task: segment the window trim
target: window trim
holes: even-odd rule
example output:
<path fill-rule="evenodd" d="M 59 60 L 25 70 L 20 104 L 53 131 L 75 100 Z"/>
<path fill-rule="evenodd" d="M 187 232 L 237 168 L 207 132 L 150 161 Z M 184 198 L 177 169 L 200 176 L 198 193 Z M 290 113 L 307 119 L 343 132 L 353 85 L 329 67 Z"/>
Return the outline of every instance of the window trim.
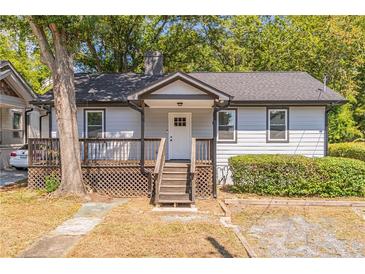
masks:
<path fill-rule="evenodd" d="M 88 113 L 93 112 L 101 112 L 102 114 L 102 137 L 100 138 L 104 138 L 105 137 L 106 121 L 106 117 L 105 112 L 106 112 L 104 108 L 97 108 L 93 109 L 85 108 L 84 111 L 84 138 L 90 138 L 92 137 L 88 137 L 88 124 L 87 126 L 88 118 Z"/>
<path fill-rule="evenodd" d="M 16 139 L 20 139 L 23 138 L 23 112 L 18 110 L 12 110 L 12 118 L 11 122 L 12 134 L 12 138 Z M 19 128 L 14 128 L 14 120 L 16 115 L 19 115 Z M 19 136 L 16 136 L 17 135 Z"/>
<path fill-rule="evenodd" d="M 289 143 L 289 130 L 290 132 L 289 125 L 289 107 L 267 107 L 266 110 L 266 142 L 269 143 Z M 270 111 L 272 110 L 276 110 L 285 111 L 286 115 L 285 116 L 285 139 L 270 139 Z"/>
<path fill-rule="evenodd" d="M 216 124 L 217 138 L 217 142 L 220 143 L 237 143 L 237 129 L 238 121 L 237 112 L 237 108 L 224 108 L 226 109 L 222 109 L 218 111 L 217 110 L 216 116 L 216 120 L 217 126 Z M 234 127 L 234 139 L 229 140 L 225 139 L 221 140 L 220 138 L 219 140 L 219 113 L 226 111 L 233 111 L 235 116 Z"/>

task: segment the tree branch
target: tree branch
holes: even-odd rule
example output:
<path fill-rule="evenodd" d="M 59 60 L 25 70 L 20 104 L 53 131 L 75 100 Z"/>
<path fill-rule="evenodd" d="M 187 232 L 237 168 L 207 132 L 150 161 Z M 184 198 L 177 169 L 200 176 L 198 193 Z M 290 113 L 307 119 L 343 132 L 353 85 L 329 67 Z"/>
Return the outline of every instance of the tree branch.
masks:
<path fill-rule="evenodd" d="M 98 72 L 102 72 L 102 69 L 98 54 L 97 53 L 94 45 L 90 36 L 88 36 L 86 40 L 87 45 L 91 54 L 95 60 L 95 64 L 98 71 Z"/>
<path fill-rule="evenodd" d="M 31 16 L 27 18 L 29 19 L 28 20 L 33 33 L 37 38 L 41 51 L 41 61 L 46 65 L 52 70 L 56 69 L 55 68 L 55 58 L 49 44 L 45 33 L 43 27 L 34 22 L 33 18 Z"/>

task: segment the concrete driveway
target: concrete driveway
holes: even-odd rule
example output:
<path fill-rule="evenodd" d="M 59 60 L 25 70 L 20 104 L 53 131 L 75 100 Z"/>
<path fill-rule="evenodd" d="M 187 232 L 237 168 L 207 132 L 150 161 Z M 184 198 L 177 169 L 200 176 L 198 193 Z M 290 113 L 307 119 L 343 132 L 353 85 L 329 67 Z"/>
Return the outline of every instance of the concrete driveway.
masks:
<path fill-rule="evenodd" d="M 14 183 L 27 178 L 28 176 L 28 172 L 25 170 L 0 170 L 0 187 L 3 186 Z"/>

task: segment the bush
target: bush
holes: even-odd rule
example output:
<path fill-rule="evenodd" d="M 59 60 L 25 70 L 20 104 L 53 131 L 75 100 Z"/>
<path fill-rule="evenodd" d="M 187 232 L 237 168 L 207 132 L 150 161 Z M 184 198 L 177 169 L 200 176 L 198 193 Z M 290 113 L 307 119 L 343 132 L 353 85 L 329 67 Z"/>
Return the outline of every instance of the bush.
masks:
<path fill-rule="evenodd" d="M 316 196 L 327 197 L 350 196 L 365 196 L 365 162 L 359 160 L 331 157 L 317 158 L 313 159 L 302 156 L 278 155 L 243 155 L 233 157 L 229 159 L 229 166 L 232 173 L 233 184 L 232 191 L 240 193 L 255 193 L 261 195 L 290 196 Z"/>
<path fill-rule="evenodd" d="M 329 147 L 329 154 L 330 156 L 351 158 L 360 160 L 365 161 L 365 142 L 350 142 L 346 143 L 342 143 L 330 144 Z"/>
<path fill-rule="evenodd" d="M 58 179 L 57 175 L 53 174 L 51 174 L 45 177 L 45 191 L 48 193 L 54 192 L 58 188 L 60 184 L 60 180 Z"/>

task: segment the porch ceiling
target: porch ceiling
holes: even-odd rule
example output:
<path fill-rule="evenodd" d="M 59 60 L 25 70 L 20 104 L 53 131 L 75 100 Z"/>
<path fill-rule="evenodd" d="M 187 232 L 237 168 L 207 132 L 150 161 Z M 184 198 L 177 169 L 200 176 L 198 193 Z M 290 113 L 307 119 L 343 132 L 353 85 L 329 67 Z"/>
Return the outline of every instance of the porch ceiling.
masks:
<path fill-rule="evenodd" d="M 214 103 L 214 100 L 159 100 L 151 99 L 149 100 L 145 100 L 146 105 L 151 108 L 209 108 L 213 107 Z M 179 104 L 182 103 L 181 105 Z"/>

